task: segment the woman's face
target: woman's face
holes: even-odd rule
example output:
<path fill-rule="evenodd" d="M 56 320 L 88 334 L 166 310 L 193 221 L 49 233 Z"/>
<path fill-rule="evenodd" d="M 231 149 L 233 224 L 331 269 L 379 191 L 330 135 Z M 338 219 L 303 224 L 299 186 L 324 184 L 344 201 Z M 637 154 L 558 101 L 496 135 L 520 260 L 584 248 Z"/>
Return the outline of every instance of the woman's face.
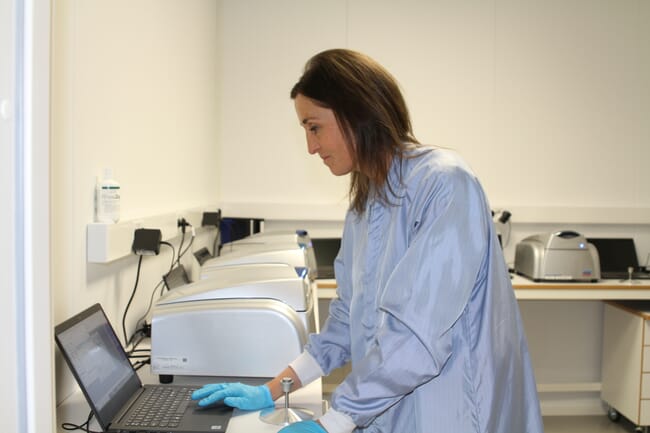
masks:
<path fill-rule="evenodd" d="M 294 100 L 295 107 L 301 126 L 305 129 L 308 151 L 312 155 L 317 153 L 333 174 L 337 176 L 348 174 L 354 169 L 355 165 L 352 154 L 332 110 L 315 104 L 313 100 L 298 93 Z"/>

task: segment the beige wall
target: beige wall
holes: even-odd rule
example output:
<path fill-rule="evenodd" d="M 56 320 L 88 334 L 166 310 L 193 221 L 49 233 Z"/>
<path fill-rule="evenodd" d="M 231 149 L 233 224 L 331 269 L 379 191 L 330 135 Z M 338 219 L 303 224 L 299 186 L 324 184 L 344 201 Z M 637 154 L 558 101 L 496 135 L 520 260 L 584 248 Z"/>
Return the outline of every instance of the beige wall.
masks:
<path fill-rule="evenodd" d="M 516 208 L 520 221 L 623 222 L 647 223 L 650 219 L 650 171 L 646 169 L 650 156 L 650 80 L 650 3 L 643 0 L 621 2 L 608 0 L 530 1 L 509 0 L 449 2 L 445 1 L 333 0 L 324 7 L 312 1 L 223 1 L 223 126 L 220 136 L 224 161 L 248 160 L 246 166 L 224 164 L 220 173 L 223 202 L 269 203 L 297 204 L 305 199 L 315 205 L 337 205 L 345 191 L 345 182 L 334 182 L 316 158 L 305 158 L 305 145 L 287 94 L 308 57 L 323 48 L 348 47 L 366 52 L 384 64 L 400 81 L 412 112 L 416 134 L 423 142 L 455 148 L 463 154 L 480 177 L 495 207 Z"/>
<path fill-rule="evenodd" d="M 212 0 L 179 1 L 175 0 L 102 1 L 63 0 L 53 2 L 52 35 L 52 140 L 51 145 L 52 283 L 55 324 L 96 302 L 101 302 L 121 337 L 121 316 L 135 282 L 136 256 L 131 256 L 106 264 L 86 263 L 86 225 L 93 221 L 93 190 L 96 176 L 101 174 L 104 167 L 111 167 L 122 188 L 122 219 L 135 219 L 219 202 L 218 172 L 219 168 L 220 90 L 221 56 L 219 50 L 220 3 Z M 127 323 L 132 324 L 145 310 L 153 289 L 170 265 L 170 251 L 163 246 L 160 256 L 144 258 L 137 292 Z M 57 401 L 73 390 L 73 381 L 57 356 Z"/>

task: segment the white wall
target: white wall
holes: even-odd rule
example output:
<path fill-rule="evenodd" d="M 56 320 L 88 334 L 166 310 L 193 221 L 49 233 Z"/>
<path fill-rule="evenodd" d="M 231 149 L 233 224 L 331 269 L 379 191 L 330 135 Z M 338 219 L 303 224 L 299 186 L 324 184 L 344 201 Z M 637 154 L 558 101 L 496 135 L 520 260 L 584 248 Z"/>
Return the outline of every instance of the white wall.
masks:
<path fill-rule="evenodd" d="M 93 221 L 93 191 L 96 175 L 100 175 L 104 167 L 111 167 L 122 186 L 122 218 L 128 220 L 218 203 L 220 102 L 219 2 L 211 0 L 179 1 L 175 0 L 103 1 L 64 0 L 53 2 L 52 35 L 52 157 L 51 161 L 52 225 L 52 279 L 55 325 L 95 302 L 101 302 L 120 337 L 122 313 L 135 282 L 136 256 L 131 256 L 106 264 L 86 263 L 86 225 Z M 137 294 L 128 316 L 130 326 L 144 312 L 153 289 L 169 266 L 172 257 L 168 248 L 163 247 L 160 256 L 144 258 Z M 74 382 L 58 356 L 57 361 L 57 402 L 74 390 Z"/>
<path fill-rule="evenodd" d="M 346 19 L 347 2 L 339 0 L 328 1 L 326 5 L 317 2 L 289 0 L 269 1 L 238 1 L 224 0 L 220 25 L 223 63 L 221 108 L 223 117 L 219 138 L 222 145 L 222 163 L 220 173 L 221 197 L 226 210 L 230 210 L 229 204 L 233 203 L 232 212 L 244 214 L 250 212 L 248 207 L 242 210 L 242 203 L 276 205 L 306 203 L 316 209 L 319 204 L 342 204 L 344 210 L 347 178 L 335 179 L 317 158 L 308 158 L 302 129 L 299 125 L 289 94 L 291 88 L 299 76 L 306 60 L 315 53 L 327 48 L 346 45 L 347 24 Z M 282 207 L 277 214 L 286 216 L 294 214 L 295 208 Z M 319 215 L 320 211 L 312 211 L 310 216 Z"/>
<path fill-rule="evenodd" d="M 508 261 L 514 260 L 514 245 L 524 237 L 537 232 L 572 228 L 590 235 L 627 235 L 635 237 L 642 262 L 650 251 L 650 169 L 650 79 L 650 3 L 643 0 L 620 2 L 610 0 L 524 1 L 505 0 L 457 2 L 409 0 L 398 4 L 389 0 L 341 0 L 329 2 L 327 8 L 301 1 L 224 0 L 220 26 L 223 58 L 222 93 L 223 126 L 220 132 L 223 162 L 220 179 L 222 206 L 232 214 L 265 216 L 269 227 L 289 227 L 296 220 L 326 234 L 338 229 L 345 209 L 347 178 L 334 178 L 317 158 L 308 156 L 288 92 L 299 76 L 307 58 L 325 48 L 346 47 L 364 51 L 385 65 L 401 84 L 412 113 L 415 132 L 422 142 L 451 147 L 461 152 L 476 171 L 494 208 L 512 211 L 512 240 L 505 253 Z"/>
<path fill-rule="evenodd" d="M 572 228 L 590 235 L 634 235 L 642 262 L 650 251 L 650 169 L 650 79 L 650 3 L 643 0 L 620 2 L 611 0 L 525 1 L 504 0 L 457 2 L 409 0 L 397 3 L 389 0 L 334 0 L 325 9 L 309 1 L 224 0 L 220 25 L 223 62 L 220 141 L 222 145 L 221 204 L 228 214 L 266 216 L 268 227 L 290 228 L 296 222 L 327 234 L 339 229 L 346 205 L 347 178 L 334 178 L 316 157 L 309 157 L 288 93 L 310 55 L 327 48 L 347 47 L 367 52 L 391 70 L 401 84 L 412 113 L 415 132 L 422 142 L 451 147 L 460 151 L 477 172 L 495 209 L 509 209 L 513 214 L 512 241 L 506 249 L 507 261 L 514 260 L 514 245 L 524 237 L 537 232 Z"/>
<path fill-rule="evenodd" d="M 364 51 L 383 63 L 400 81 L 412 112 L 416 135 L 424 142 L 460 150 L 479 175 L 494 206 L 514 209 L 527 222 L 548 221 L 650 223 L 650 171 L 646 169 L 650 154 L 650 81 L 650 4 L 643 0 L 621 2 L 609 0 L 529 1 L 500 0 L 467 2 L 366 0 L 332 1 L 325 7 L 308 1 L 223 1 L 223 89 L 224 124 L 221 133 L 224 166 L 221 172 L 222 199 L 227 203 L 298 203 L 304 199 L 318 205 L 338 206 L 345 191 L 345 180 L 332 181 L 326 168 L 305 155 L 305 145 L 287 94 L 308 57 L 324 48 L 347 47 Z M 269 204 L 269 213 L 277 215 L 277 208 Z M 226 161 L 247 161 L 243 164 L 228 165 Z M 295 207 L 285 207 L 290 214 Z"/>

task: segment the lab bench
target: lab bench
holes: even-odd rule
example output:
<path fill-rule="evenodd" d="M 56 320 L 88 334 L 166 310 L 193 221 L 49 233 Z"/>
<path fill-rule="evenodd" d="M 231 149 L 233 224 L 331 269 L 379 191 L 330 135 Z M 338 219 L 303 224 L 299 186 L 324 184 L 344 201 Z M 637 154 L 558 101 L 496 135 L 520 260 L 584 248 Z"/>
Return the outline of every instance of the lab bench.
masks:
<path fill-rule="evenodd" d="M 512 282 L 515 294 L 519 304 L 536 378 L 543 415 L 605 415 L 606 409 L 601 399 L 604 321 L 604 301 L 625 300 L 650 300 L 650 280 L 619 281 L 615 280 L 601 280 L 597 282 L 535 282 L 518 275 L 513 275 Z M 326 314 L 329 301 L 336 296 L 336 280 L 317 280 L 320 313 Z M 334 379 L 324 377 L 323 388 L 325 392 L 331 392 L 345 374 L 341 374 Z"/>
<path fill-rule="evenodd" d="M 639 300 L 650 299 L 650 280 L 625 280 L 621 281 L 615 280 L 601 280 L 597 282 L 535 282 L 518 275 L 513 275 L 512 282 L 516 298 L 520 300 Z M 336 281 L 332 279 L 326 280 L 317 280 L 319 299 L 333 299 L 336 295 Z"/>
<path fill-rule="evenodd" d="M 88 416 L 90 409 L 81 391 L 77 390 L 57 406 L 57 433 L 63 433 L 67 430 L 62 429 L 61 424 L 67 422 L 77 424 L 82 424 Z M 243 411 L 235 409 L 228 425 L 226 433 L 275 433 L 282 427 L 266 423 L 259 419 L 260 411 Z M 322 397 L 322 384 L 320 378 L 301 389 L 290 394 L 290 406 L 305 408 L 313 412 L 316 417 L 321 416 L 325 409 L 326 403 Z M 228 382 L 239 382 L 257 385 L 264 383 L 268 379 L 255 378 L 208 377 L 175 376 L 173 384 L 187 384 L 199 386 L 207 383 Z M 151 374 L 149 367 L 143 367 L 138 373 L 143 383 L 148 384 L 158 383 L 158 376 Z M 97 431 L 101 430 L 94 419 L 90 426 L 90 430 Z M 276 401 L 276 407 L 284 407 L 284 398 L 282 397 Z"/>

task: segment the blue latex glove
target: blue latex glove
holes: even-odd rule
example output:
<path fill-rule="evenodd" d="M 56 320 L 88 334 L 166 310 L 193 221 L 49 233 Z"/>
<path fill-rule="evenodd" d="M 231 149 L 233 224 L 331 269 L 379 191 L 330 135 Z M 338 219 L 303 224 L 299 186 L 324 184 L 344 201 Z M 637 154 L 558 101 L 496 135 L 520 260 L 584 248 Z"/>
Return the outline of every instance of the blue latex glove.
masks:
<path fill-rule="evenodd" d="M 327 431 L 318 423 L 312 420 L 302 421 L 290 424 L 281 429 L 278 433 L 327 433 Z"/>
<path fill-rule="evenodd" d="M 221 383 L 217 384 L 208 384 L 199 389 L 194 391 L 191 397 L 194 400 L 200 400 L 197 405 L 204 407 L 215 403 L 221 400 L 227 405 L 233 407 L 245 410 L 257 410 L 273 406 L 274 404 L 269 388 L 265 385 L 257 386 L 252 386 L 239 383 Z"/>

